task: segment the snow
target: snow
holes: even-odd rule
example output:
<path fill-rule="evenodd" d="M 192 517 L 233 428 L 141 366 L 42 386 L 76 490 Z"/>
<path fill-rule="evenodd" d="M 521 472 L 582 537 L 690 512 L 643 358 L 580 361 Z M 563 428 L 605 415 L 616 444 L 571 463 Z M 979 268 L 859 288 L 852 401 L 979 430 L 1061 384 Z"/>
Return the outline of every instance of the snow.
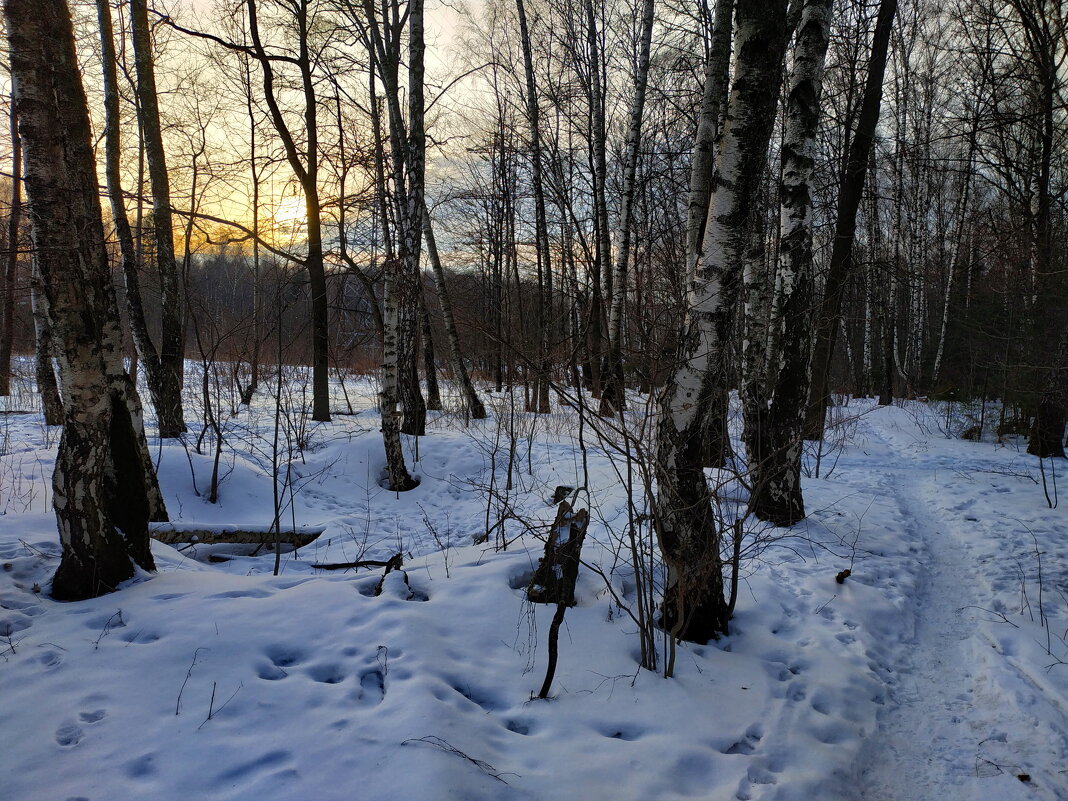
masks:
<path fill-rule="evenodd" d="M 584 485 L 574 409 L 535 419 L 491 394 L 492 420 L 467 427 L 453 415 L 432 415 L 428 437 L 406 442 L 420 486 L 401 495 L 380 488 L 384 459 L 370 381 L 346 387 L 358 414 L 307 428 L 304 453 L 293 450 L 285 526 L 326 526 L 315 543 L 282 555 L 280 576 L 273 576 L 274 557 L 243 546 L 153 547 L 159 572 L 136 577 L 116 594 L 62 605 L 46 595 L 58 552 L 49 481 L 56 439 L 36 415 L 2 415 L 0 426 L 0 796 L 10 801 L 57 799 L 399 799 L 940 799 L 1055 799 L 1068 797 L 1068 563 L 1065 512 L 1047 506 L 1036 461 L 1016 446 L 948 440 L 934 423 L 942 413 L 919 403 L 883 408 L 852 400 L 849 442 L 804 483 L 809 518 L 788 531 L 748 524 L 745 575 L 730 636 L 707 645 L 680 644 L 673 679 L 639 669 L 636 627 L 615 599 L 634 605 L 634 578 L 628 563 L 626 490 L 607 449 L 585 430 L 589 479 L 574 505 L 593 511 L 582 558 L 605 575 L 581 567 L 575 607 L 567 611 L 550 701 L 532 700 L 544 676 L 548 624 L 556 607 L 526 604 L 523 593 L 555 518 L 554 487 Z M 266 401 L 228 421 L 218 505 L 204 498 L 213 460 L 186 445 L 152 443 L 169 511 L 179 525 L 268 526 L 274 516 L 270 446 L 274 411 Z M 313 564 L 387 558 L 402 552 L 404 570 L 319 571 Z M 505 491 L 510 429 L 516 432 L 514 488 Z M 728 497 L 744 497 L 744 486 L 720 474 Z"/>

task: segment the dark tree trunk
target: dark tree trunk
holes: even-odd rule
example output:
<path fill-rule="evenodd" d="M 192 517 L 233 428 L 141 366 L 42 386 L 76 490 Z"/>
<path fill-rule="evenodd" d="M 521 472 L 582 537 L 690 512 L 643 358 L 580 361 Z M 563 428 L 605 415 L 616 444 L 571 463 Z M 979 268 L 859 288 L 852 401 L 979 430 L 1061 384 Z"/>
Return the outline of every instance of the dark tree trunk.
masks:
<path fill-rule="evenodd" d="M 150 30 L 148 21 L 147 0 L 131 0 L 130 10 L 137 79 L 138 108 L 153 199 L 153 221 L 161 294 L 161 330 L 159 355 L 158 392 L 157 409 L 159 436 L 165 438 L 177 437 L 186 431 L 181 398 L 184 376 L 185 329 L 184 302 L 179 271 L 175 255 L 169 179 L 159 113 Z"/>
<path fill-rule="evenodd" d="M 856 130 L 849 149 L 846 168 L 840 185 L 834 237 L 822 303 L 817 307 L 808 406 L 805 424 L 805 439 L 822 440 L 825 414 L 829 399 L 829 374 L 836 341 L 838 337 L 840 313 L 845 287 L 851 271 L 857 214 L 863 194 L 870 154 L 879 117 L 888 47 L 898 0 L 881 0 L 873 37 L 865 88 Z"/>

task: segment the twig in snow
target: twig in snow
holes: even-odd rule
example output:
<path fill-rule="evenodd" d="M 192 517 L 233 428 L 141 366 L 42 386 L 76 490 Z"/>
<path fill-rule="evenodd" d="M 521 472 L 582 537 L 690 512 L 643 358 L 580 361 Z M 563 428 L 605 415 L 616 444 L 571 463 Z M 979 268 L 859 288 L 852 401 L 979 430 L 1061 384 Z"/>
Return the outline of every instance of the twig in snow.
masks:
<path fill-rule="evenodd" d="M 192 670 L 195 665 L 200 652 L 207 649 L 199 646 L 195 651 L 184 680 L 183 681 L 176 701 L 175 714 L 177 717 L 180 712 L 180 704 L 183 693 L 188 681 L 191 677 Z"/>
<path fill-rule="evenodd" d="M 472 757 L 453 746 L 442 738 L 432 735 L 418 738 L 412 738 L 402 741 L 402 746 L 417 742 L 426 744 L 462 758 L 474 765 L 485 774 L 507 785 L 508 783 L 502 776 L 511 775 L 521 778 L 518 774 L 512 773 L 498 774 L 492 765 L 482 760 Z"/>
<path fill-rule="evenodd" d="M 213 710 L 213 705 L 216 689 L 216 682 L 213 682 L 213 687 L 211 699 L 209 706 L 209 712 L 207 718 L 198 727 L 198 731 L 209 721 L 213 718 L 214 714 L 220 713 L 238 693 L 243 687 L 243 681 L 238 687 L 224 703 L 220 706 L 218 710 Z"/>
<path fill-rule="evenodd" d="M 94 644 L 94 650 L 98 649 L 100 643 L 103 638 L 109 634 L 112 627 L 112 623 L 118 618 L 118 623 L 120 627 L 125 625 L 122 615 L 122 610 L 120 609 L 111 616 L 105 624 Z"/>

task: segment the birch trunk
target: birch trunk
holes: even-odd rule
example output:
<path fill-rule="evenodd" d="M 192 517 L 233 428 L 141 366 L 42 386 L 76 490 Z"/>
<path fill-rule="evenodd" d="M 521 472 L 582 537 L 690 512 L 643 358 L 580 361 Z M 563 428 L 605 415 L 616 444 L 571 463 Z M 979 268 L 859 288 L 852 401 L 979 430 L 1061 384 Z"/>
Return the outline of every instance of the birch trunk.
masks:
<path fill-rule="evenodd" d="M 857 214 L 863 193 L 869 158 L 879 117 L 888 46 L 897 6 L 897 0 L 881 0 L 873 37 L 865 88 L 855 134 L 849 149 L 846 168 L 841 181 L 832 251 L 822 300 L 816 316 L 809 397 L 805 426 L 806 439 L 822 440 L 826 408 L 829 398 L 829 372 L 839 329 L 841 308 L 846 282 L 852 270 L 852 256 Z"/>
<path fill-rule="evenodd" d="M 383 264 L 384 292 L 383 368 L 379 398 L 379 405 L 389 487 L 392 491 L 401 492 L 414 488 L 419 483 L 407 472 L 401 438 L 400 391 L 399 381 L 400 311 L 403 302 L 399 297 L 403 266 L 399 259 L 390 259 Z"/>
<path fill-rule="evenodd" d="M 428 212 L 424 207 L 423 226 L 423 233 L 433 274 L 447 339 L 450 368 L 456 381 L 460 384 L 461 391 L 467 413 L 474 419 L 484 419 L 486 415 L 485 408 L 474 387 L 463 360 L 451 301 L 448 291 L 444 269 L 440 259 L 433 230 L 433 226 Z"/>
<path fill-rule="evenodd" d="M 532 171 L 532 186 L 535 204 L 535 236 L 539 281 L 538 306 L 537 312 L 539 324 L 539 363 L 537 387 L 532 411 L 539 413 L 551 412 L 548 388 L 550 333 L 547 318 L 550 312 L 551 294 L 545 291 L 546 278 L 551 280 L 551 256 L 549 247 L 540 134 L 540 114 L 528 24 L 523 0 L 516 0 L 524 67 L 526 112 L 530 133 L 530 144 Z"/>
<path fill-rule="evenodd" d="M 404 225 L 401 234 L 400 260 L 403 266 L 401 294 L 400 335 L 406 346 L 401 348 L 399 355 L 399 372 L 401 383 L 401 399 L 404 414 L 402 432 L 412 435 L 425 435 L 426 405 L 419 390 L 414 342 L 416 335 L 416 314 L 422 289 L 419 283 L 419 273 L 424 207 L 425 138 L 424 97 L 424 24 L 422 0 L 410 0 L 408 7 L 409 26 L 408 79 L 408 135 L 405 149 L 407 173 Z M 404 126 L 398 114 L 395 125 L 398 132 Z"/>
<path fill-rule="evenodd" d="M 617 233 L 618 245 L 613 272 L 609 335 L 608 375 L 602 396 L 600 414 L 611 417 L 616 411 L 623 412 L 625 393 L 623 354 L 623 319 L 626 307 L 627 275 L 631 246 L 633 207 L 643 117 L 647 90 L 655 0 L 645 0 L 643 8 L 642 28 L 629 128 L 624 148 L 624 175 Z"/>
<path fill-rule="evenodd" d="M 437 376 L 435 351 L 431 323 L 424 296 L 420 295 L 419 300 L 419 309 L 421 330 L 423 361 L 427 387 L 426 400 L 426 407 L 428 411 L 442 411 L 442 404 Z"/>
<path fill-rule="evenodd" d="M 34 258 L 31 274 L 31 307 L 35 331 L 35 370 L 37 387 L 42 400 L 42 408 L 46 425 L 55 426 L 63 424 L 63 407 L 52 359 L 57 348 L 52 334 L 46 300 L 41 283 L 38 267 Z"/>
<path fill-rule="evenodd" d="M 780 187 L 781 238 L 777 270 L 782 289 L 780 297 L 778 362 L 768 369 L 772 390 L 770 405 L 760 407 L 758 419 L 745 422 L 752 434 L 747 440 L 752 489 L 749 507 L 757 517 L 783 527 L 795 524 L 806 516 L 801 486 L 802 430 L 808 392 L 809 366 L 808 357 L 813 276 L 811 179 L 814 167 L 824 65 L 828 46 L 833 0 L 806 0 L 802 9 L 787 101 Z"/>
<path fill-rule="evenodd" d="M 726 632 L 729 612 L 723 593 L 720 550 L 721 533 L 712 509 L 710 492 L 704 473 L 701 435 L 703 399 L 723 393 L 726 383 L 723 358 L 734 298 L 731 286 L 737 286 L 759 182 L 766 167 L 768 146 L 774 119 L 787 33 L 785 0 L 740 4 L 738 12 L 735 77 L 719 147 L 715 183 L 710 199 L 703 252 L 689 298 L 689 313 L 681 336 L 678 358 L 659 399 L 656 475 L 658 487 L 655 506 L 657 534 L 669 574 L 664 600 L 664 625 L 685 640 L 703 641 Z"/>
<path fill-rule="evenodd" d="M 86 100 L 80 80 L 70 16 L 64 0 L 4 0 L 17 114 L 25 157 L 25 178 L 35 250 L 49 256 L 39 261 L 43 290 L 57 338 L 65 416 L 53 479 L 54 499 L 63 557 L 51 584 L 53 598 L 75 600 L 107 593 L 134 574 L 134 564 L 150 571 L 154 566 L 148 539 L 148 521 L 167 519 L 145 438 L 138 396 L 123 366 L 121 333 L 104 236 Z"/>
<path fill-rule="evenodd" d="M 19 232 L 22 215 L 22 154 L 18 140 L 17 117 L 15 105 L 12 100 L 9 117 L 9 127 L 12 152 L 11 186 L 7 236 L 7 258 L 0 290 L 0 301 L 2 301 L 2 327 L 0 327 L 0 396 L 10 395 L 11 363 L 14 329 L 14 302 L 18 269 L 19 243 Z"/>
<path fill-rule="evenodd" d="M 710 198 L 714 188 L 715 155 L 722 115 L 725 109 L 729 90 L 732 26 L 735 5 L 734 0 L 717 0 L 707 65 L 701 110 L 691 166 L 688 205 L 685 280 L 693 280 L 701 256 Z M 727 423 L 728 391 L 725 385 L 714 396 L 703 396 L 701 433 L 703 461 L 706 466 L 720 466 L 725 464 L 731 453 Z"/>
<path fill-rule="evenodd" d="M 130 11 L 137 80 L 138 109 L 153 200 L 153 222 L 161 295 L 161 325 L 157 417 L 160 438 L 176 437 L 186 431 L 181 397 L 184 380 L 184 301 L 174 249 L 172 214 L 168 171 L 160 121 L 151 38 L 148 21 L 147 0 L 130 0 Z"/>
<path fill-rule="evenodd" d="M 593 378 L 592 394 L 597 398 L 603 390 L 604 342 L 603 320 L 605 293 L 611 300 L 613 293 L 611 282 L 611 241 L 606 196 L 606 150 L 607 144 L 606 113 L 601 76 L 602 67 L 597 23 L 593 0 L 584 0 L 589 68 L 590 143 L 592 160 L 592 183 L 595 224 L 595 253 L 591 278 L 589 332 Z"/>
<path fill-rule="evenodd" d="M 689 190 L 686 248 L 687 276 L 692 276 L 696 269 L 701 250 L 710 197 L 712 192 L 715 161 L 715 150 L 721 116 L 728 94 L 734 0 L 717 0 L 705 78 L 702 103 L 691 166 Z"/>
<path fill-rule="evenodd" d="M 329 314 L 322 235 L 321 212 L 318 179 L 319 157 L 317 121 L 317 99 L 308 41 L 309 33 L 309 6 L 307 0 L 300 0 L 288 5 L 296 23 L 297 55 L 293 60 L 300 73 L 300 90 L 303 102 L 302 120 L 306 134 L 304 153 L 300 150 L 278 102 L 272 60 L 266 51 L 261 38 L 256 0 L 245 0 L 253 56 L 260 67 L 264 97 L 272 124 L 282 144 L 286 159 L 304 194 L 306 215 L 307 251 L 304 264 L 309 276 L 313 382 L 313 405 L 312 418 L 317 421 L 330 421 L 329 386 Z"/>
<path fill-rule="evenodd" d="M 119 246 L 126 301 L 132 336 L 140 361 L 145 366 L 146 381 L 158 419 L 164 419 L 167 413 L 167 402 L 163 395 L 164 389 L 159 356 L 149 334 L 140 290 L 139 265 L 132 231 L 126 211 L 121 183 L 120 162 L 121 155 L 119 95 L 110 0 L 96 0 L 103 75 L 104 105 L 105 178 L 114 227 Z"/>

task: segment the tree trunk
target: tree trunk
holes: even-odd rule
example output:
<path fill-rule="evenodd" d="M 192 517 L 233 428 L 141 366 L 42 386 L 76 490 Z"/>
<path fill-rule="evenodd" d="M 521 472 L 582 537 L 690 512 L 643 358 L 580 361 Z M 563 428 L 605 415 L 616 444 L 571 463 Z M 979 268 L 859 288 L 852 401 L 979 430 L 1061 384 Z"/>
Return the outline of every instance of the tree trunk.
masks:
<path fill-rule="evenodd" d="M 485 408 L 474 387 L 462 357 L 459 339 L 443 266 L 441 262 L 434 235 L 432 222 L 428 212 L 424 207 L 423 224 L 423 233 L 434 278 L 448 345 L 447 351 L 451 370 L 455 379 L 459 384 L 467 411 L 472 419 L 484 419 L 486 415 Z"/>
<path fill-rule="evenodd" d="M 53 598 L 72 601 L 109 592 L 134 574 L 134 564 L 149 570 L 154 568 L 148 537 L 148 522 L 167 518 L 145 438 L 139 399 L 122 362 L 122 341 L 103 229 L 87 105 L 78 70 L 71 20 L 64 0 L 4 0 L 17 114 L 25 156 L 26 185 L 35 250 L 49 255 L 39 262 L 43 289 L 58 341 L 65 416 L 53 480 L 54 501 L 63 554 L 52 584 Z"/>
<path fill-rule="evenodd" d="M 524 67 L 527 123 L 530 129 L 530 154 L 532 169 L 532 186 L 535 204 L 535 241 L 538 265 L 539 289 L 537 300 L 537 314 L 539 330 L 538 376 L 535 400 L 530 410 L 539 413 L 551 412 L 548 386 L 550 365 L 549 361 L 550 333 L 548 318 L 551 313 L 551 293 L 545 292 L 546 282 L 551 280 L 551 262 L 546 215 L 540 130 L 540 114 L 534 70 L 532 50 L 524 0 L 516 0 Z"/>
<path fill-rule="evenodd" d="M 305 151 L 302 155 L 277 100 L 274 71 L 271 60 L 263 45 L 259 28 L 256 0 L 246 0 L 252 54 L 260 66 L 264 97 L 273 126 L 282 143 L 286 159 L 304 194 L 307 220 L 307 254 L 303 263 L 309 274 L 313 385 L 313 420 L 330 422 L 329 385 L 329 312 L 323 247 L 318 176 L 319 161 L 317 119 L 317 100 L 308 42 L 309 28 L 307 0 L 301 0 L 288 5 L 295 19 L 298 54 L 294 60 L 300 72 L 303 101 L 303 126 L 306 133 Z"/>
<path fill-rule="evenodd" d="M 780 197 L 782 228 L 778 264 L 781 289 L 778 319 L 780 347 L 776 364 L 770 366 L 769 375 L 772 394 L 770 405 L 761 405 L 757 420 L 746 420 L 751 476 L 751 509 L 758 518 L 783 526 L 792 525 L 806 516 L 801 486 L 802 429 L 808 392 L 808 354 L 813 274 L 811 181 L 814 165 L 824 65 L 828 46 L 833 0 L 806 0 L 800 21 L 787 102 L 783 143 Z"/>
<path fill-rule="evenodd" d="M 645 0 L 643 8 L 642 28 L 629 128 L 624 149 L 624 175 L 617 232 L 618 246 L 615 261 L 610 316 L 608 368 L 604 391 L 602 395 L 600 415 L 609 416 L 624 410 L 625 390 L 622 338 L 623 334 L 623 319 L 626 307 L 627 273 L 631 247 L 633 208 L 642 124 L 648 81 L 652 31 L 654 20 L 655 0 Z"/>
<path fill-rule="evenodd" d="M 47 305 L 35 258 L 31 275 L 31 307 L 35 330 L 35 362 L 37 387 L 42 400 L 42 409 L 46 425 L 53 426 L 63 425 L 63 407 L 53 363 L 56 346 L 52 335 Z"/>
<path fill-rule="evenodd" d="M 595 244 L 590 295 L 589 324 L 590 359 L 593 370 L 592 394 L 597 398 L 603 390 L 604 344 L 603 316 L 605 295 L 611 300 L 613 293 L 611 285 L 611 240 L 606 195 L 607 168 L 606 163 L 607 138 L 605 101 L 601 75 L 603 69 L 595 9 L 593 0 L 584 0 L 586 19 L 586 39 L 589 61 L 589 84 L 590 142 L 592 166 L 592 179 Z"/>
<path fill-rule="evenodd" d="M 888 46 L 898 0 L 881 0 L 873 38 L 865 89 L 855 134 L 850 145 L 846 168 L 840 185 L 834 237 L 823 299 L 816 314 L 809 397 L 805 428 L 805 439 L 822 440 L 826 408 L 829 400 L 829 376 L 832 357 L 839 330 L 839 321 L 845 285 L 852 268 L 852 255 L 857 213 L 863 193 L 868 162 L 879 117 Z"/>
<path fill-rule="evenodd" d="M 0 330 L 0 396 L 11 395 L 11 365 L 14 330 L 14 313 L 19 250 L 19 232 L 22 214 L 22 154 L 18 139 L 18 125 L 15 104 L 12 98 L 9 117 L 9 127 L 12 150 L 11 188 L 7 236 L 7 258 L 0 289 L 0 301 L 2 305 L 2 326 Z"/>
<path fill-rule="evenodd" d="M 132 231 L 126 211 L 121 183 L 120 161 L 121 157 L 119 95 L 110 0 L 96 0 L 103 73 L 104 111 L 105 177 L 115 233 L 119 246 L 126 301 L 132 336 L 141 362 L 145 365 L 146 380 L 158 420 L 166 419 L 168 405 L 163 395 L 164 385 L 158 353 L 149 335 L 140 287 L 139 265 Z"/>
<path fill-rule="evenodd" d="M 185 316 L 180 276 L 175 256 L 169 180 L 158 105 L 151 37 L 148 21 L 147 0 L 130 0 L 130 10 L 137 79 L 138 108 L 153 200 L 153 220 L 161 293 L 161 326 L 157 415 L 160 438 L 177 437 L 186 431 L 183 414 L 181 395 L 184 382 Z"/>
<path fill-rule="evenodd" d="M 761 177 L 766 169 L 768 145 L 774 121 L 787 35 L 786 0 L 770 0 L 762 3 L 743 3 L 738 10 L 735 78 L 719 148 L 715 183 L 710 200 L 703 252 L 689 298 L 689 315 L 680 339 L 678 358 L 659 399 L 657 458 L 656 530 L 669 574 L 664 600 L 664 625 L 685 640 L 703 641 L 727 631 L 728 613 L 724 597 L 720 552 L 721 533 L 712 508 L 710 491 L 703 471 L 701 399 L 722 395 L 726 382 L 723 357 L 737 283 Z"/>
<path fill-rule="evenodd" d="M 705 77 L 702 104 L 691 163 L 686 234 L 686 262 L 683 277 L 688 281 L 694 278 L 701 255 L 709 204 L 714 184 L 715 155 L 722 115 L 726 107 L 730 83 L 731 42 L 735 0 L 718 0 L 716 7 Z M 707 466 L 719 467 L 725 464 L 731 453 L 727 419 L 729 407 L 728 389 L 724 383 L 723 388 L 717 388 L 714 395 L 702 397 L 700 436 L 702 443 L 702 461 Z"/>
<path fill-rule="evenodd" d="M 437 376 L 437 369 L 435 351 L 430 318 L 426 306 L 425 297 L 421 294 L 419 298 L 419 307 L 422 338 L 422 350 L 427 388 L 426 399 L 426 406 L 428 411 L 442 411 L 442 404 Z"/>

